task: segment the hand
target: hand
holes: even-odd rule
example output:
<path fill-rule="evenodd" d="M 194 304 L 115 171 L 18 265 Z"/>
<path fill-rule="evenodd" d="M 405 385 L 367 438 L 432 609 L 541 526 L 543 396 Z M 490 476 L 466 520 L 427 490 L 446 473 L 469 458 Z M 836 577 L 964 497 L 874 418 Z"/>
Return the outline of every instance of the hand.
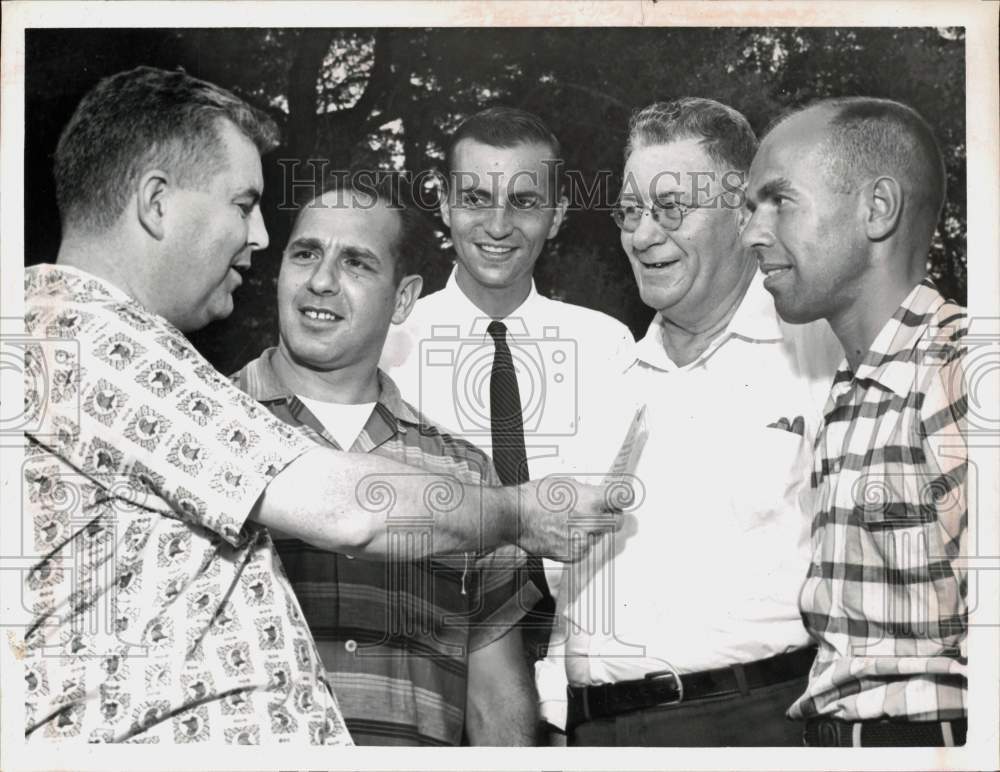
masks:
<path fill-rule="evenodd" d="M 527 483 L 517 488 L 519 508 L 517 543 L 523 549 L 532 554 L 564 562 L 578 561 L 596 540 L 606 533 L 617 530 L 623 525 L 622 509 L 635 501 L 635 492 L 629 479 L 623 478 L 599 485 L 586 485 L 567 477 L 552 476 Z"/>

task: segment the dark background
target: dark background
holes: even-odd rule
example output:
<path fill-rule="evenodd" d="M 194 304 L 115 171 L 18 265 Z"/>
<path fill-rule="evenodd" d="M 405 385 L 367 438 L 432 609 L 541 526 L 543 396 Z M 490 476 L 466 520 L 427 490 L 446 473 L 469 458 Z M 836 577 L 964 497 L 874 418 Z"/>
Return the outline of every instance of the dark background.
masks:
<path fill-rule="evenodd" d="M 619 185 L 626 126 L 631 111 L 650 102 L 688 95 L 711 97 L 741 110 L 759 133 L 784 110 L 820 97 L 858 94 L 894 98 L 917 108 L 934 128 L 947 160 L 949 196 L 930 254 L 930 271 L 946 296 L 966 302 L 965 30 L 953 28 L 578 28 L 469 29 L 51 29 L 26 31 L 25 264 L 54 260 L 60 237 L 50 162 L 60 132 L 81 97 L 103 76 L 143 64 L 184 70 L 229 88 L 269 112 L 283 129 L 283 144 L 265 160 L 264 216 L 271 236 L 269 249 L 257 255 L 230 318 L 192 336 L 196 346 L 224 373 L 235 370 L 276 339 L 274 289 L 279 255 L 290 230 L 293 212 L 278 203 L 291 198 L 289 163 L 322 157 L 334 168 L 406 169 L 413 174 L 440 167 L 448 135 L 462 118 L 493 103 L 517 106 L 539 113 L 563 142 L 566 165 L 589 184 L 603 178 L 605 203 L 612 201 Z M 639 300 L 615 227 L 603 206 L 584 207 L 579 199 L 558 237 L 550 243 L 535 272 L 541 293 L 602 310 L 625 321 L 638 336 L 653 315 Z M 424 267 L 425 293 L 442 287 L 451 267 L 452 251 L 438 220 L 442 246 Z M 302 165 L 296 175 L 307 178 L 312 170 Z"/>

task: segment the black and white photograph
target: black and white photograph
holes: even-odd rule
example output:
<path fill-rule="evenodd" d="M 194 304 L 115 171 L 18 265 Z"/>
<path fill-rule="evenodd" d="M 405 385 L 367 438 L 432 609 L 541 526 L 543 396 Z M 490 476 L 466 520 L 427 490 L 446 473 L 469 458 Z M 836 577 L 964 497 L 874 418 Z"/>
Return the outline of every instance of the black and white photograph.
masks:
<path fill-rule="evenodd" d="M 1000 348 L 998 8 L 990 3 L 387 2 L 10 3 L 3 6 L 0 393 L 3 769 L 411 768 L 416 769 L 980 769 L 1000 766 Z"/>

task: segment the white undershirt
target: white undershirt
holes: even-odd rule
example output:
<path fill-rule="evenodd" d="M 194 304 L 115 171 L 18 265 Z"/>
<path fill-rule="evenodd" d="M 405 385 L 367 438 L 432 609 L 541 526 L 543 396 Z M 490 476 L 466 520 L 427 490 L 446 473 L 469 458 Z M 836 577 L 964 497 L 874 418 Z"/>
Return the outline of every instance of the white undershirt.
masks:
<path fill-rule="evenodd" d="M 372 402 L 356 404 L 344 404 L 317 400 L 297 395 L 300 400 L 305 404 L 337 442 L 342 450 L 349 451 L 366 424 L 376 403 Z"/>

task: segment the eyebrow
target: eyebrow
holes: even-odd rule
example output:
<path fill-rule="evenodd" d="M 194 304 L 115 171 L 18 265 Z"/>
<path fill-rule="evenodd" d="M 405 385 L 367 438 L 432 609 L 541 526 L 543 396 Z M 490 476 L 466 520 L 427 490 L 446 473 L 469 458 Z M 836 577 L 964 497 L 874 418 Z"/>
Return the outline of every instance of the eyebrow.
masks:
<path fill-rule="evenodd" d="M 254 187 L 248 187 L 234 193 L 233 199 L 244 198 L 249 198 L 253 204 L 257 204 L 261 198 L 261 192 Z"/>
<path fill-rule="evenodd" d="M 296 248 L 304 248 L 319 252 L 324 251 L 324 246 L 322 240 L 312 237 L 299 237 L 288 243 L 285 250 L 286 251 Z"/>
<path fill-rule="evenodd" d="M 470 186 L 456 189 L 458 193 L 473 193 L 484 198 L 492 200 L 495 192 L 506 193 L 507 201 L 530 198 L 537 200 L 544 200 L 545 196 L 542 192 L 536 189 L 530 189 L 519 191 L 508 190 L 502 185 L 500 189 L 488 188 L 481 186 Z"/>
<path fill-rule="evenodd" d="M 293 249 L 307 249 L 321 253 L 325 252 L 326 243 L 317 237 L 302 236 L 293 240 L 286 246 L 285 251 L 289 251 Z M 380 264 L 384 261 L 373 251 L 365 247 L 354 245 L 347 245 L 341 248 L 340 252 L 348 257 L 364 258 Z"/>
<path fill-rule="evenodd" d="M 381 265 L 382 259 L 374 252 L 367 248 L 354 245 L 348 245 L 342 248 L 341 252 L 349 257 L 364 258 L 372 261 Z"/>
<path fill-rule="evenodd" d="M 782 177 L 778 177 L 765 183 L 758 188 L 754 197 L 759 200 L 766 200 L 780 194 L 784 194 L 790 192 L 793 187 L 790 181 L 786 178 Z"/>

